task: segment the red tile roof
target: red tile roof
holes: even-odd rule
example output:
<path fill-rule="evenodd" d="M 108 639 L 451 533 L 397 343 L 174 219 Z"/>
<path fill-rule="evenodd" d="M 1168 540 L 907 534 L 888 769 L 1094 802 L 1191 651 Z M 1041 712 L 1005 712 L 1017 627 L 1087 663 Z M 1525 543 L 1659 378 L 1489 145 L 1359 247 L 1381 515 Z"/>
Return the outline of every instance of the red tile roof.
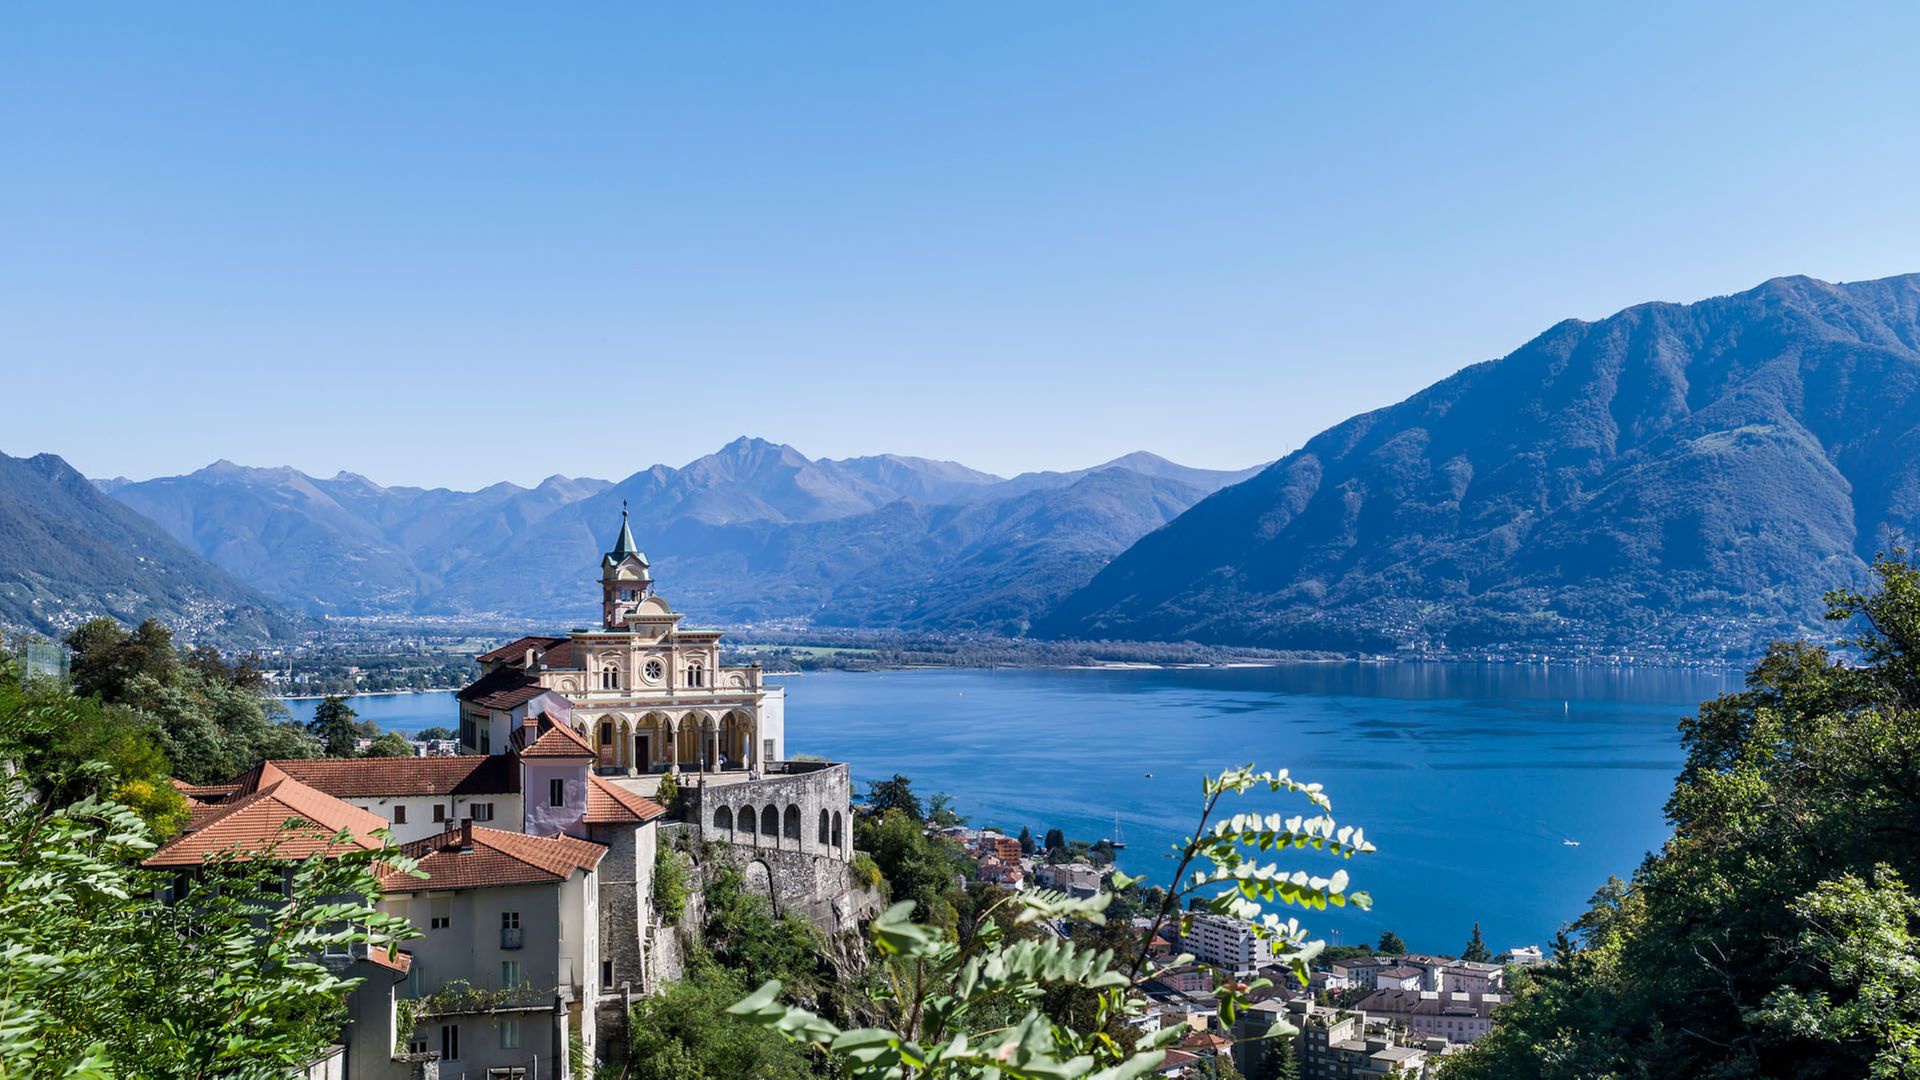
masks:
<path fill-rule="evenodd" d="M 333 836 L 346 830 L 353 846 L 376 851 L 385 845 L 373 833 L 388 826 L 383 818 L 343 802 L 292 779 L 283 777 L 212 809 L 218 812 L 203 817 L 197 813 L 188 830 L 145 859 L 143 865 L 156 868 L 198 866 L 209 856 L 228 851 L 249 853 L 276 859 L 297 860 L 317 852 L 341 851 Z M 289 821 L 306 822 L 303 827 L 287 829 Z"/>
<path fill-rule="evenodd" d="M 602 845 L 565 835 L 540 837 L 476 826 L 465 825 L 404 846 L 403 852 L 418 860 L 418 869 L 429 876 L 423 880 L 393 869 L 379 876 L 383 889 L 398 893 L 563 882 L 577 870 L 594 870 L 608 849 Z M 461 840 L 470 827 L 471 848 L 463 849 Z"/>
<path fill-rule="evenodd" d="M 587 800 L 584 821 L 588 824 L 611 824 L 649 821 L 665 815 L 666 811 L 662 805 L 591 773 L 588 778 Z"/>
<path fill-rule="evenodd" d="M 339 798 L 509 794 L 519 792 L 520 772 L 509 755 L 445 757 L 277 760 L 264 763 L 237 780 L 239 790 L 248 792 L 279 777 L 291 777 L 312 788 Z"/>
<path fill-rule="evenodd" d="M 232 783 L 223 784 L 201 785 L 190 784 L 173 777 L 170 782 L 190 803 L 209 805 L 217 804 L 235 791 L 236 785 Z"/>
<path fill-rule="evenodd" d="M 477 662 L 483 663 L 504 662 L 517 663 L 523 661 L 527 649 L 531 647 L 539 649 L 550 654 L 555 647 L 564 643 L 570 646 L 570 639 L 565 637 L 534 635 L 524 636 L 476 657 Z"/>
<path fill-rule="evenodd" d="M 530 737 L 530 725 L 523 724 L 511 737 L 515 751 L 522 757 L 545 757 L 560 758 L 595 757 L 595 751 L 585 737 L 577 732 L 569 725 L 541 714 L 537 719 L 537 737 Z"/>
<path fill-rule="evenodd" d="M 412 959 L 411 954 L 394 948 L 384 948 L 369 947 L 367 957 L 371 961 L 405 975 L 411 967 Z"/>
<path fill-rule="evenodd" d="M 537 679 L 513 667 L 502 667 L 482 677 L 457 693 L 458 698 L 490 710 L 509 710 L 546 691 Z"/>

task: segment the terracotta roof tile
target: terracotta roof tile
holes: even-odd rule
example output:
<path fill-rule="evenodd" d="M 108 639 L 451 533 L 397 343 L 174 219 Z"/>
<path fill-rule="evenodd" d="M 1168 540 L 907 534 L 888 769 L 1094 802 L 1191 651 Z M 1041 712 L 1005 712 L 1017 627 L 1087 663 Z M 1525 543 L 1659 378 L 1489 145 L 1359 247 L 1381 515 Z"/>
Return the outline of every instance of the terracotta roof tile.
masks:
<path fill-rule="evenodd" d="M 602 845 L 565 835 L 539 837 L 471 825 L 471 849 L 461 849 L 465 826 L 405 845 L 402 851 L 418 860 L 418 869 L 429 875 L 423 880 L 395 870 L 381 874 L 382 888 L 397 893 L 561 882 L 577 870 L 594 870 L 608 849 Z"/>
<path fill-rule="evenodd" d="M 404 976 L 411 967 L 412 959 L 411 954 L 394 948 L 384 948 L 369 947 L 367 957 L 372 962 L 391 969 Z"/>
<path fill-rule="evenodd" d="M 502 662 L 519 662 L 523 660 L 526 650 L 530 647 L 536 647 L 549 654 L 557 646 L 563 643 L 570 644 L 570 639 L 564 637 L 537 635 L 524 636 L 476 657 L 477 662 L 483 663 Z"/>
<path fill-rule="evenodd" d="M 665 815 L 666 809 L 659 804 L 596 775 L 589 774 L 587 798 L 584 821 L 588 824 L 609 824 L 649 821 Z"/>
<path fill-rule="evenodd" d="M 219 812 L 204 816 L 196 814 L 189 831 L 170 841 L 142 863 L 150 868 L 197 866 L 211 855 L 230 850 L 286 860 L 302 859 L 316 852 L 338 851 L 332 836 L 345 829 L 351 836 L 351 844 L 372 851 L 384 846 L 374 831 L 388 827 L 385 819 L 279 775 L 272 782 L 213 809 Z M 288 830 L 287 822 L 297 819 L 311 824 Z"/>
<path fill-rule="evenodd" d="M 324 793 L 341 798 L 507 794 L 519 791 L 519 770 L 509 755 L 447 757 L 275 760 L 242 776 L 239 785 L 244 791 L 277 775 L 287 776 Z"/>
<path fill-rule="evenodd" d="M 521 757 L 595 757 L 595 751 L 586 738 L 567 724 L 543 715 L 537 721 L 538 735 L 528 742 L 528 727 L 524 725 L 511 736 L 517 752 Z"/>
<path fill-rule="evenodd" d="M 457 698 L 491 710 L 509 710 L 546 691 L 537 679 L 514 667 L 503 667 L 483 676 L 457 693 Z"/>

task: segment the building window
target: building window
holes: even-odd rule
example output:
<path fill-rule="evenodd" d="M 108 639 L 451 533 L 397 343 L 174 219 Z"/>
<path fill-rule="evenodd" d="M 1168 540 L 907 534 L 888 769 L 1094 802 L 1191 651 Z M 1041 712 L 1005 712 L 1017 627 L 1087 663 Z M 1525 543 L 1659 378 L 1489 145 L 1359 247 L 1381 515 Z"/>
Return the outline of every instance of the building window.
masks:
<path fill-rule="evenodd" d="M 480 733 L 479 744 L 478 748 L 481 754 L 491 754 L 491 748 L 490 731 Z"/>
<path fill-rule="evenodd" d="M 610 989 L 614 986 L 614 966 L 612 960 L 601 960 L 601 984 L 603 988 Z"/>
<path fill-rule="evenodd" d="M 520 963 L 516 960 L 501 961 L 501 989 L 512 989 L 520 984 Z"/>
<path fill-rule="evenodd" d="M 599 742 L 602 747 L 611 746 L 613 739 L 613 724 L 609 721 L 603 721 L 600 726 L 599 735 Z"/>
<path fill-rule="evenodd" d="M 428 1040 L 416 1038 L 409 1041 L 408 1045 L 410 1054 L 424 1054 L 428 1052 Z"/>
<path fill-rule="evenodd" d="M 696 663 L 688 666 L 686 673 L 686 683 L 688 687 L 698 688 L 704 686 L 704 673 L 701 665 Z"/>
<path fill-rule="evenodd" d="M 522 947 L 523 941 L 521 930 L 520 916 L 518 912 L 501 912 L 501 949 L 518 949 Z"/>
<path fill-rule="evenodd" d="M 442 804 L 435 804 L 433 807 L 433 821 L 438 823 L 446 821 L 446 807 Z"/>
<path fill-rule="evenodd" d="M 565 806 L 565 779 L 555 778 L 550 780 L 549 795 L 550 806 L 556 807 Z"/>
<path fill-rule="evenodd" d="M 501 1049 L 517 1049 L 520 1045 L 518 1019 L 501 1019 L 498 1026 L 499 1034 L 499 1044 Z"/>
<path fill-rule="evenodd" d="M 610 665 L 601 669 L 601 688 L 608 690 L 619 688 L 619 673 L 617 667 Z"/>
<path fill-rule="evenodd" d="M 441 1030 L 441 1061 L 451 1061 L 459 1059 L 459 1025 L 442 1025 Z"/>
<path fill-rule="evenodd" d="M 646 663 L 644 669 L 646 678 L 652 682 L 659 682 L 664 674 L 664 667 L 659 659 L 649 659 Z"/>
<path fill-rule="evenodd" d="M 406 996 L 410 998 L 418 998 L 424 995 L 424 977 L 422 964 L 416 959 L 409 967 L 406 982 Z M 424 1052 L 426 1047 L 422 1046 L 420 1052 Z"/>
<path fill-rule="evenodd" d="M 470 817 L 477 822 L 488 822 L 494 820 L 494 808 L 492 803 L 487 802 L 472 804 L 470 808 Z"/>
<path fill-rule="evenodd" d="M 392 820 L 394 824 L 405 824 L 407 821 L 407 809 L 405 805 L 396 804 L 393 808 L 393 815 Z"/>
<path fill-rule="evenodd" d="M 451 901 L 447 898 L 436 898 L 431 903 L 430 929 L 445 929 L 451 926 Z"/>

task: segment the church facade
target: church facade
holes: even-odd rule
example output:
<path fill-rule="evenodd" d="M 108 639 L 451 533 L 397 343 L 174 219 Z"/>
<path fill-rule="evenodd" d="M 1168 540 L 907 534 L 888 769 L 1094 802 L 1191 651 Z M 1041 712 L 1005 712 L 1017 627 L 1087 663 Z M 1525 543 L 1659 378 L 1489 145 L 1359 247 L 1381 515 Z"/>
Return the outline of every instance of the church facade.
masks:
<path fill-rule="evenodd" d="M 765 685 L 759 665 L 723 666 L 720 662 L 720 630 L 681 626 L 682 617 L 655 591 L 648 561 L 635 545 L 624 508 L 618 540 L 601 560 L 602 625 L 561 636 L 526 636 L 478 657 L 483 675 L 460 693 L 459 732 L 463 753 L 491 754 L 528 715 L 561 715 L 595 748 L 595 769 L 603 775 L 744 771 L 757 774 L 785 757 L 783 689 Z"/>

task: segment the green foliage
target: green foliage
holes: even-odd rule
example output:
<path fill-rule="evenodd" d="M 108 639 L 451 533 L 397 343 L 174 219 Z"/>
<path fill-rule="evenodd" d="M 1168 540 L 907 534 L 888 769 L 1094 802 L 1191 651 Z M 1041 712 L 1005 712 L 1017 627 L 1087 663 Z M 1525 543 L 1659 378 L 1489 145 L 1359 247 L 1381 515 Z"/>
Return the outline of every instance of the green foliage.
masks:
<path fill-rule="evenodd" d="M 682 795 L 681 788 L 676 776 L 671 771 L 662 775 L 654 798 L 668 813 L 670 817 L 678 817 L 681 811 Z"/>
<path fill-rule="evenodd" d="M 258 669 L 248 661 L 228 666 L 211 649 L 193 649 L 183 657 L 175 651 L 169 631 L 150 619 L 129 634 L 110 619 L 95 619 L 75 629 L 66 639 L 73 652 L 71 667 L 75 693 L 98 700 L 125 727 L 139 730 L 164 753 L 174 775 L 193 783 L 223 782 L 267 758 L 301 758 L 313 756 L 316 747 L 299 726 L 287 720 L 284 707 L 266 691 Z"/>
<path fill-rule="evenodd" d="M 1887 1078 L 1920 1076 L 1920 979 L 1920 900 L 1891 867 L 1880 865 L 1869 880 L 1850 874 L 1822 883 L 1790 906 L 1804 928 L 1787 952 L 1809 975 L 1804 985 L 1777 988 L 1747 1017 L 1758 1027 L 1792 1036 L 1875 1048 L 1868 1075 Z"/>
<path fill-rule="evenodd" d="M 1832 617 L 1860 620 L 1861 632 L 1850 643 L 1867 663 L 1850 664 L 1809 643 L 1777 645 L 1749 673 L 1744 690 L 1709 702 L 1680 726 L 1687 759 L 1666 808 L 1674 835 L 1629 881 L 1604 885 L 1545 966 L 1522 976 L 1489 1037 L 1449 1066 L 1449 1076 L 1912 1076 L 1920 1073 L 1912 988 L 1920 975 L 1913 882 L 1920 861 L 1920 572 L 1897 551 L 1875 563 L 1879 585 L 1871 594 L 1834 593 Z"/>
<path fill-rule="evenodd" d="M 851 862 L 851 873 L 856 883 L 865 888 L 872 889 L 882 889 L 885 885 L 885 880 L 878 865 L 866 851 L 856 851 Z"/>
<path fill-rule="evenodd" d="M 1046 831 L 1043 847 L 1049 853 L 1062 850 L 1067 846 L 1062 830 L 1055 828 L 1051 828 Z"/>
<path fill-rule="evenodd" d="M 457 732 L 450 728 L 436 725 L 423 728 L 415 734 L 415 739 L 419 741 L 439 740 L 450 741 L 457 738 Z"/>
<path fill-rule="evenodd" d="M 316 708 L 314 716 L 306 725 L 307 731 L 319 741 L 323 756 L 337 758 L 354 756 L 356 740 L 360 733 L 355 723 L 357 713 L 348 705 L 345 696 L 331 695 L 324 698 Z"/>
<path fill-rule="evenodd" d="M 744 877 L 730 863 L 715 860 L 708 864 L 709 879 L 704 892 L 706 911 L 703 942 L 718 962 L 740 975 L 748 985 L 775 979 L 816 1001 L 833 982 L 832 972 L 823 967 L 824 940 L 813 926 L 798 914 L 776 916 L 767 897 L 747 890 Z"/>
<path fill-rule="evenodd" d="M 1491 962 L 1492 954 L 1483 937 L 1479 923 L 1476 921 L 1473 925 L 1470 939 L 1460 956 L 1461 960 L 1482 963 Z"/>
<path fill-rule="evenodd" d="M 1344 858 L 1373 850 L 1359 830 L 1335 825 L 1320 786 L 1297 782 L 1284 773 L 1255 773 L 1249 766 L 1208 779 L 1198 829 L 1180 850 L 1180 860 L 1148 935 L 1138 940 L 1122 932 L 1118 949 L 1021 931 L 1043 923 L 1105 927 L 1112 894 L 1082 899 L 1045 891 L 1000 894 L 969 920 L 970 935 L 958 941 L 941 926 L 913 922 L 915 900 L 900 900 L 872 923 L 869 933 L 882 981 L 872 991 L 880 1022 L 849 1030 L 813 1010 L 779 1002 L 783 984 L 771 979 L 728 1011 L 822 1050 L 851 1078 L 1003 1078 L 1007 1080 L 1123 1080 L 1150 1075 L 1185 1029 L 1175 1025 L 1131 1044 L 1113 1032 L 1144 1006 L 1135 988 L 1155 971 L 1140 944 L 1192 899 L 1198 909 L 1245 918 L 1287 958 L 1304 984 L 1307 962 L 1319 948 L 1295 922 L 1262 911 L 1262 903 L 1277 903 L 1319 909 L 1332 904 L 1367 904 L 1365 893 L 1347 893 L 1345 872 L 1326 877 L 1283 871 L 1258 859 L 1268 851 L 1309 848 Z M 1258 787 L 1303 796 L 1321 812 L 1312 817 L 1242 814 L 1216 818 L 1223 800 Z M 1222 1022 L 1229 1024 L 1266 981 L 1223 987 L 1218 997 Z M 1042 1007 L 1049 994 L 1065 990 L 1085 995 L 1064 1021 Z M 872 826 L 877 839 L 917 826 L 908 815 L 895 809 Z M 1135 880 L 1116 874 L 1116 887 L 1126 888 Z"/>
<path fill-rule="evenodd" d="M 170 631 L 151 618 L 143 622 L 129 634 L 113 619 L 100 617 L 82 624 L 69 633 L 65 641 L 71 650 L 70 675 L 77 693 L 122 705 L 132 700 L 135 680 L 142 675 L 161 684 L 170 682 L 179 664 Z"/>
<path fill-rule="evenodd" d="M 1408 951 L 1405 941 L 1396 933 L 1390 930 L 1382 933 L 1379 938 L 1376 948 L 1379 953 L 1387 955 L 1404 955 Z"/>
<path fill-rule="evenodd" d="M 403 758 L 415 756 L 414 744 L 404 735 L 389 730 L 374 737 L 362 756 L 373 758 Z"/>
<path fill-rule="evenodd" d="M 1022 854 L 1030 856 L 1036 852 L 1036 842 L 1029 827 L 1023 826 L 1018 836 L 1018 840 Z"/>
<path fill-rule="evenodd" d="M 0 1048 L 0 1078 L 278 1076 L 311 1059 L 336 1036 L 344 1016 L 343 996 L 352 985 L 315 960 L 322 951 L 412 935 L 403 922 L 374 910 L 376 857 L 341 838 L 337 855 L 298 861 L 215 859 L 171 906 L 155 899 L 163 879 L 138 867 L 138 860 L 154 848 L 148 828 L 128 807 L 90 797 L 66 807 L 10 814 L 0 824 Z M 26 785 L 9 777 L 0 798 L 20 807 Z"/>
<path fill-rule="evenodd" d="M 690 894 L 686 858 L 669 843 L 662 842 L 656 848 L 652 887 L 652 900 L 655 913 L 663 924 L 676 923 L 685 913 Z"/>
<path fill-rule="evenodd" d="M 953 808 L 953 798 L 949 793 L 937 792 L 928 797 L 926 811 L 926 820 L 929 825 L 940 828 L 952 828 L 965 825 L 968 819 L 960 814 Z"/>
<path fill-rule="evenodd" d="M 729 1005 L 741 998 L 745 987 L 736 974 L 710 961 L 691 967 L 685 980 L 665 986 L 658 994 L 635 1001 L 632 1013 L 632 1037 L 624 1074 L 634 1080 L 805 1080 L 813 1075 L 808 1053 L 773 1031 L 727 1012 Z"/>
<path fill-rule="evenodd" d="M 12 761 L 30 781 L 38 798 L 64 806 L 90 796 L 107 796 L 135 809 L 157 837 L 166 838 L 185 825 L 190 816 L 184 799 L 169 781 L 170 766 L 158 743 L 158 733 L 151 721 L 127 709 L 106 706 L 96 699 L 76 697 L 51 680 L 37 679 L 23 685 L 11 671 L 0 678 L 0 760 Z"/>
<path fill-rule="evenodd" d="M 911 789 L 911 782 L 905 776 L 895 774 L 887 780 L 869 782 L 865 809 L 872 814 L 883 815 L 890 811 L 897 811 L 916 823 L 926 821 L 926 815 L 920 800 Z"/>
<path fill-rule="evenodd" d="M 856 846 L 870 855 L 887 884 L 892 900 L 912 900 L 927 920 L 950 928 L 955 925 L 955 911 L 951 896 L 956 878 L 968 876 L 968 867 L 957 846 L 944 839 L 928 836 L 921 822 L 897 807 L 880 814 L 866 813 L 856 819 Z"/>

